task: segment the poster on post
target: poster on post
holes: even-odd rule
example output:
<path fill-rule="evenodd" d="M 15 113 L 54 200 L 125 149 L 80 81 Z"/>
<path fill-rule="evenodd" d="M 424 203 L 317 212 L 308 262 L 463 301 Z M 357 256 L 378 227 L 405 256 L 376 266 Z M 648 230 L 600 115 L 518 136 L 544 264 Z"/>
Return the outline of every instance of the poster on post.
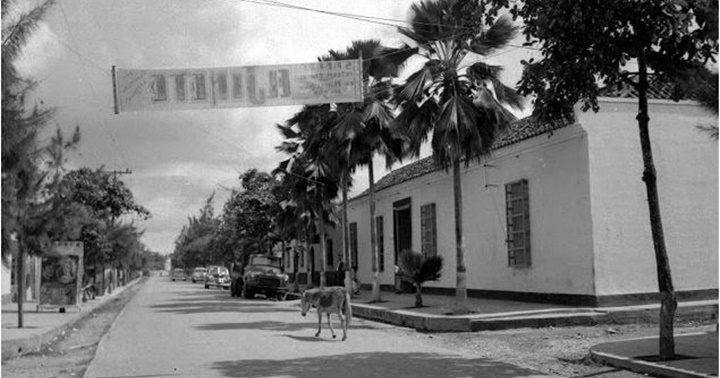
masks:
<path fill-rule="evenodd" d="M 358 59 L 348 60 L 317 62 L 313 63 L 188 69 L 125 69 L 112 67 L 113 79 L 115 113 L 134 111 L 198 109 L 322 104 L 327 103 L 361 102 L 363 98 L 362 61 Z"/>
<path fill-rule="evenodd" d="M 54 242 L 48 252 L 41 257 L 40 266 L 38 304 L 38 308 L 52 308 L 74 306 L 80 307 L 81 299 L 81 288 L 84 268 L 83 263 L 84 248 L 82 242 Z"/>

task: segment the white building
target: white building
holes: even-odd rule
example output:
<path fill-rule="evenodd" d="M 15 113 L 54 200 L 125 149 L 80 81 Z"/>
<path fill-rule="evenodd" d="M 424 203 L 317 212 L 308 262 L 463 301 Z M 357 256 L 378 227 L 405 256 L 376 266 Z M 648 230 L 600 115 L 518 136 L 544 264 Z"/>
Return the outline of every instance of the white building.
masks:
<path fill-rule="evenodd" d="M 540 125 L 530 119 L 519 121 L 497 140 L 491 156 L 462 170 L 464 240 L 468 295 L 475 296 L 589 305 L 607 305 L 649 300 L 657 296 L 657 275 L 649 222 L 637 121 L 637 99 L 627 92 L 622 94 L 631 98 L 599 97 L 600 113 L 577 111 L 575 122 Z M 718 143 L 696 129 L 696 125 L 717 123 L 716 119 L 693 102 L 650 99 L 650 134 L 657 173 L 662 219 L 675 289 L 680 298 L 718 298 Z M 407 249 L 443 255 L 445 263 L 441 280 L 425 284 L 428 292 L 454 293 L 456 274 L 452 174 L 436 168 L 431 158 L 426 158 L 390 172 L 376 183 L 376 211 L 381 265 L 381 284 L 388 290 L 395 285 L 394 265 L 398 251 Z M 368 195 L 364 193 L 350 201 L 349 213 L 351 249 L 357 256 L 359 278 L 365 285 L 372 282 Z M 339 236 L 333 235 L 338 255 Z M 657 99 L 663 93 L 652 92 Z"/>

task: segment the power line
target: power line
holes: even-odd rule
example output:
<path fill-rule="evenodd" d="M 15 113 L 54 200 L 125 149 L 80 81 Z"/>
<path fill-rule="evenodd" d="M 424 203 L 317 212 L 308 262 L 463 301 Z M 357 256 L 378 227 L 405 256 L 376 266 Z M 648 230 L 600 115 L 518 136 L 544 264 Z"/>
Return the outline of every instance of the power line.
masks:
<path fill-rule="evenodd" d="M 273 0 L 238 0 L 238 1 L 270 6 L 289 9 L 299 10 L 341 17 L 355 20 L 387 26 L 400 27 L 399 25 L 388 22 L 398 23 L 408 25 L 416 25 L 439 26 L 458 30 L 471 31 L 475 29 L 469 26 L 420 22 L 412 22 L 404 20 L 371 16 L 349 13 L 329 11 L 320 9 L 300 6 L 280 2 Z M 525 49 L 540 50 L 537 48 L 520 45 L 508 44 L 508 46 Z M 462 35 L 462 32 L 455 35 L 455 36 Z"/>

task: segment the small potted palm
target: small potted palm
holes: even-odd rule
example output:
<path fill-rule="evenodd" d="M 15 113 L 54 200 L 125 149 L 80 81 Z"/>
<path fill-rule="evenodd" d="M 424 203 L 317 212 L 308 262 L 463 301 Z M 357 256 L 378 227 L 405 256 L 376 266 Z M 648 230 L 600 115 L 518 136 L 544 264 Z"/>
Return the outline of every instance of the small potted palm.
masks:
<path fill-rule="evenodd" d="M 415 297 L 415 307 L 423 307 L 422 295 L 422 286 L 424 282 L 437 280 L 441 277 L 441 273 L 443 262 L 442 256 L 437 255 L 427 256 L 419 252 L 408 250 L 400 252 L 398 263 L 400 268 L 400 275 L 406 280 L 413 284 L 416 290 Z"/>

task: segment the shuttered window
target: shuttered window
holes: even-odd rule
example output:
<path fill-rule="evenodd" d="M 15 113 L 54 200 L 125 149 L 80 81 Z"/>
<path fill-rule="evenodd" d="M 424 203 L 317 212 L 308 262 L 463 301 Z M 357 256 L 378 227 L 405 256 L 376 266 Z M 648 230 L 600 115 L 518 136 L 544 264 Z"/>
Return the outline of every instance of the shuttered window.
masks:
<path fill-rule="evenodd" d="M 358 264 L 358 247 L 357 226 L 357 222 L 353 222 L 349 224 L 350 253 L 351 251 L 352 268 L 357 270 Z"/>
<path fill-rule="evenodd" d="M 167 101 L 167 90 L 166 79 L 164 75 L 153 75 L 153 101 Z"/>
<path fill-rule="evenodd" d="M 506 203 L 507 233 L 508 265 L 511 267 L 521 268 L 530 267 L 531 263 L 529 205 L 529 193 L 527 180 L 521 180 L 505 185 Z"/>
<path fill-rule="evenodd" d="M 176 92 L 176 96 L 178 101 L 184 101 L 186 97 L 185 96 L 185 77 L 182 75 L 177 75 L 176 77 L 175 75 Z"/>
<path fill-rule="evenodd" d="M 333 240 L 331 239 L 327 239 L 326 242 L 326 255 L 327 265 L 329 266 L 333 266 L 334 264 L 333 259 L 334 255 L 333 250 Z"/>
<path fill-rule="evenodd" d="M 436 212 L 436 207 L 435 203 L 432 203 L 421 206 L 421 252 L 426 256 L 432 256 L 437 255 L 437 235 Z"/>

